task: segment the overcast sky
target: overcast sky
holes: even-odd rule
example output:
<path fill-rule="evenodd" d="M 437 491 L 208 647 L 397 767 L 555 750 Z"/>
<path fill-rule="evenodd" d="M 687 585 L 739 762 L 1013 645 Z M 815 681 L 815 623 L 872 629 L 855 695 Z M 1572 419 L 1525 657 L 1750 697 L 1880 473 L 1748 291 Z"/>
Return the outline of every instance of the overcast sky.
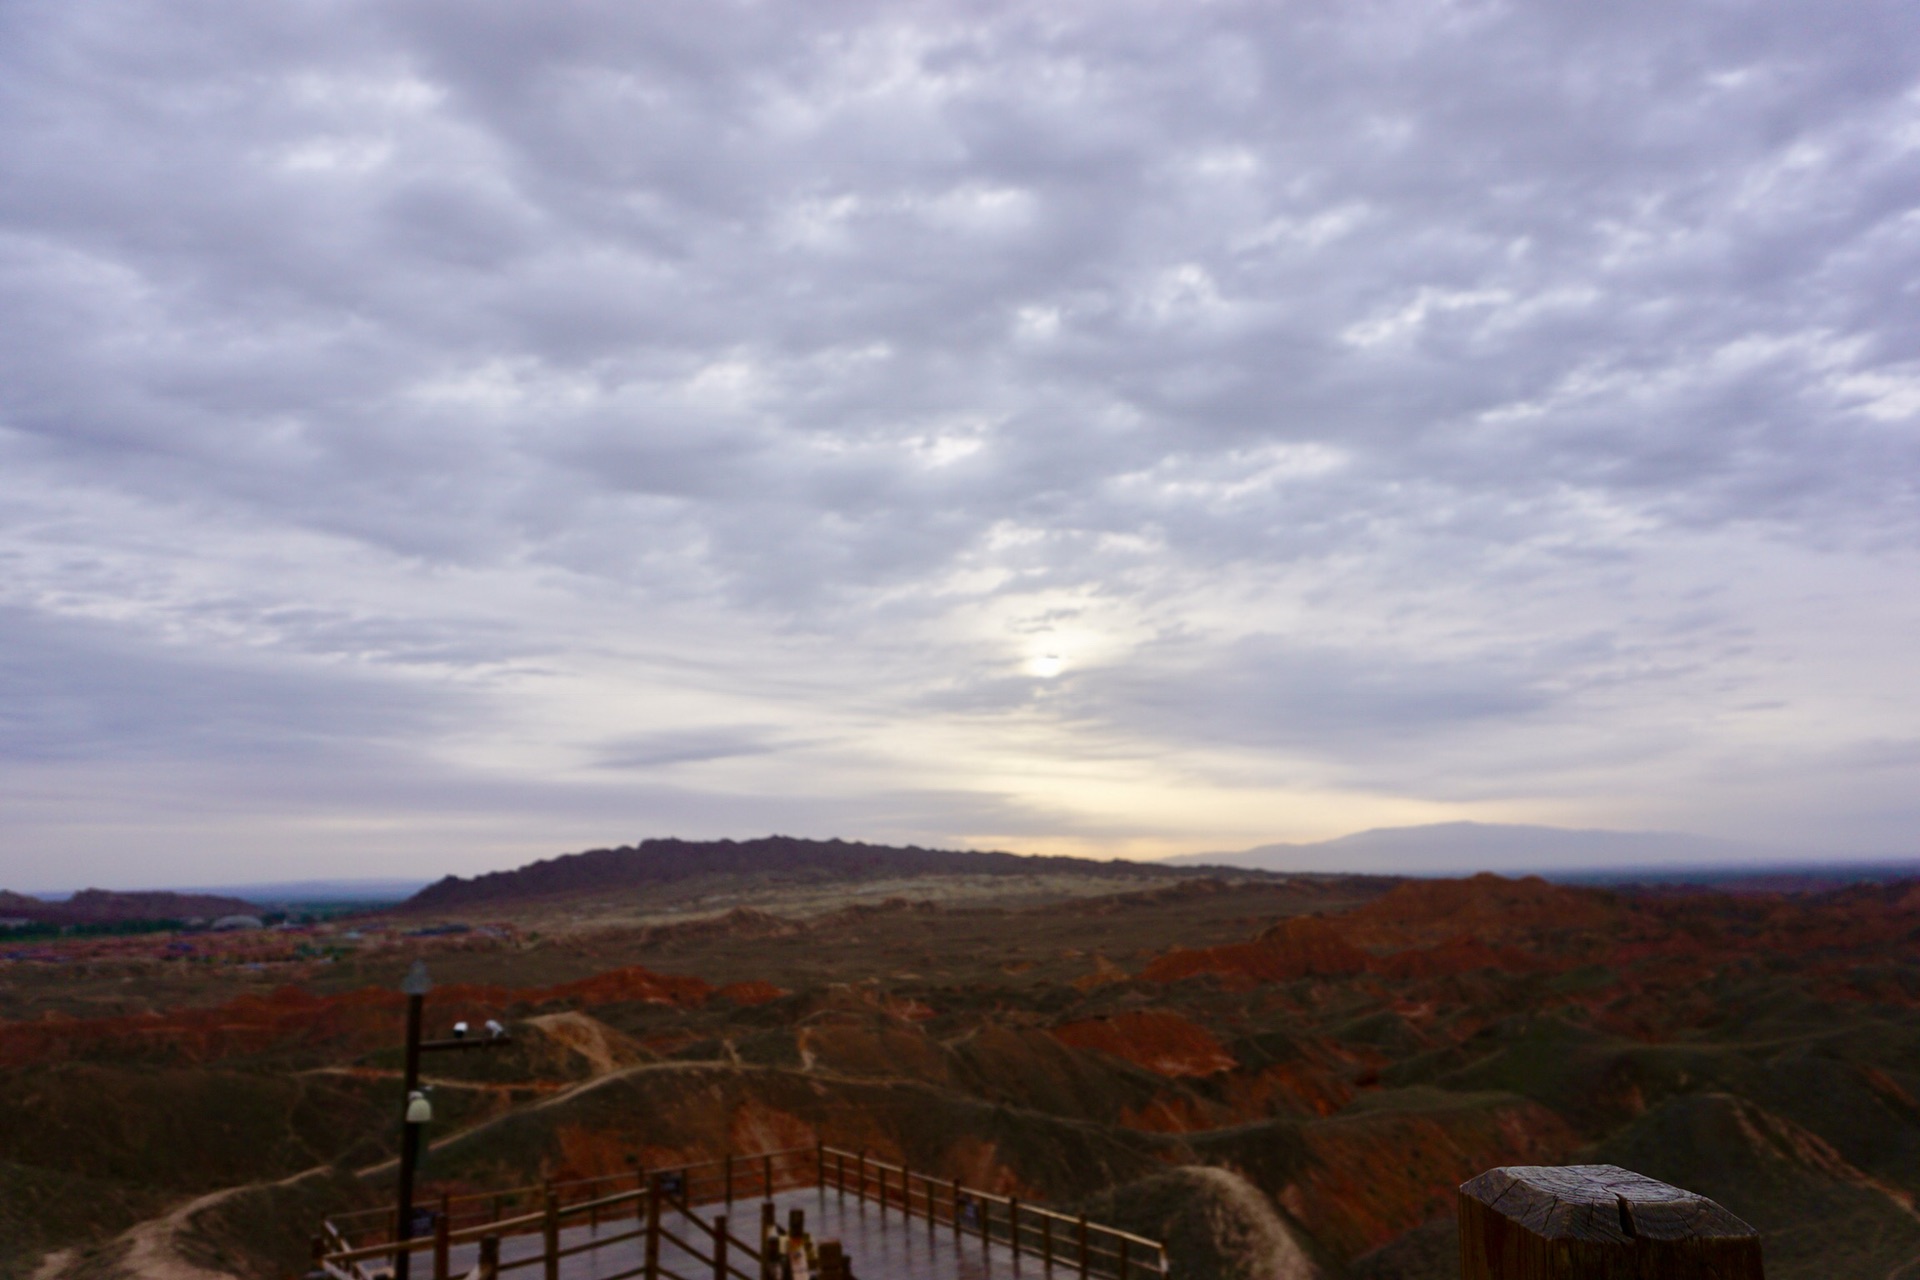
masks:
<path fill-rule="evenodd" d="M 1842 854 L 1920 850 L 1920 11 L 1911 3 L 831 4 L 8 0 L 0 3 L 0 886 L 27 890 L 478 870 L 653 835 L 796 834 L 1138 857 L 1459 819 L 1679 831 Z"/>

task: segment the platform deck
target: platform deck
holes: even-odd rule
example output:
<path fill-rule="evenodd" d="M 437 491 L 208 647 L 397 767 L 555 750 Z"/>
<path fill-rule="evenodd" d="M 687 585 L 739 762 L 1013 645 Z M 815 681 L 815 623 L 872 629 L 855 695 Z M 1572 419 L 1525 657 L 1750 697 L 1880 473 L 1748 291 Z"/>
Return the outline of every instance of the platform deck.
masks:
<path fill-rule="evenodd" d="M 950 1225 L 929 1229 L 925 1218 L 904 1219 L 896 1206 L 883 1215 L 876 1203 L 849 1196 L 843 1201 L 830 1189 L 804 1188 L 775 1194 L 776 1220 L 784 1227 L 793 1208 L 804 1210 L 807 1231 L 817 1239 L 839 1238 L 856 1280 L 993 1280 L 1016 1276 L 1045 1280 L 1048 1269 L 1034 1257 L 1016 1258 L 1003 1242 L 984 1247 L 976 1233 L 967 1234 L 957 1247 Z M 604 1280 L 642 1265 L 645 1239 L 630 1239 L 561 1259 L 560 1280 Z M 703 1205 L 696 1211 L 707 1222 L 727 1212 L 731 1233 L 742 1240 L 755 1240 L 761 1211 L 759 1199 L 736 1200 L 730 1211 L 721 1205 Z M 711 1268 L 665 1241 L 661 1242 L 660 1267 L 681 1280 L 710 1280 Z M 561 1233 L 562 1249 L 633 1230 L 633 1220 L 606 1220 L 597 1228 L 570 1228 Z M 504 1238 L 501 1242 L 501 1263 L 540 1256 L 543 1242 L 538 1234 Z M 465 1276 L 477 1265 L 477 1245 L 467 1244 L 450 1250 L 450 1272 L 457 1277 Z M 665 1228 L 704 1247 L 702 1232 L 677 1226 L 678 1213 L 662 1216 Z M 541 1280 L 543 1270 L 537 1264 L 510 1271 L 501 1280 Z M 1051 1270 L 1063 1280 L 1074 1280 L 1074 1269 L 1060 1264 Z"/>

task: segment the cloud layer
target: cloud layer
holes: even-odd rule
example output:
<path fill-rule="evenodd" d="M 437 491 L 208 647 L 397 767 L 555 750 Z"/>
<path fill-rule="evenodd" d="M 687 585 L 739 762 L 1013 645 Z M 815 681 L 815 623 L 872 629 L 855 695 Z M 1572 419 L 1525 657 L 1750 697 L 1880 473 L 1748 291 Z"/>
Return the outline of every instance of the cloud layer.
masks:
<path fill-rule="evenodd" d="M 1910 648 L 1920 577 L 1920 45 L 1911 6 L 1366 4 L 1064 4 L 136 3 L 11 6 L 0 30 L 0 681 L 0 882 L 27 886 L 475 868 L 580 842 L 769 830 L 1146 854 L 1451 817 L 1665 827 L 1859 853 L 1911 849 L 1920 700 Z"/>

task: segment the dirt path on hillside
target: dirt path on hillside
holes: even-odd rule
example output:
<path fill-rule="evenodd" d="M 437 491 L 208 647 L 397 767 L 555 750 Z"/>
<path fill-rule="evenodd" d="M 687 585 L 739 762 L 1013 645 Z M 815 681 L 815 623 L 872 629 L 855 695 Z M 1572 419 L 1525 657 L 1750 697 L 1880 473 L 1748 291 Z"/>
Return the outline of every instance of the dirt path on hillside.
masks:
<path fill-rule="evenodd" d="M 305 1178 L 327 1174 L 329 1166 L 321 1165 L 278 1179 L 267 1179 L 220 1189 L 181 1203 L 160 1216 L 133 1225 L 107 1246 L 118 1257 L 106 1266 L 106 1272 L 144 1280 L 236 1280 L 232 1273 L 209 1270 L 186 1259 L 177 1247 L 177 1240 L 196 1216 L 234 1196 L 257 1189 L 289 1186 Z M 69 1249 L 62 1254 L 50 1255 L 36 1272 L 32 1280 L 58 1280 L 73 1273 L 70 1269 L 78 1256 Z"/>

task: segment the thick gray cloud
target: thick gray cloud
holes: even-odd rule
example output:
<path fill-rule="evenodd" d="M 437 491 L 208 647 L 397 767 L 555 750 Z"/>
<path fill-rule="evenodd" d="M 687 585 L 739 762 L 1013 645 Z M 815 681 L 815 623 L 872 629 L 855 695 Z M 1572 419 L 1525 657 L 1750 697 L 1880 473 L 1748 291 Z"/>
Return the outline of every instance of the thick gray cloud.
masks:
<path fill-rule="evenodd" d="M 130 768 L 165 769 L 167 802 L 150 815 L 225 880 L 297 811 L 299 856 L 325 856 L 329 831 L 380 830 L 383 853 L 427 874 L 588 841 L 767 829 L 1131 853 L 1323 836 L 1386 822 L 1465 817 L 1685 829 L 1874 853 L 1911 845 L 1916 541 L 1920 526 L 1920 42 L 1911 6 L 1442 4 L 652 5 L 404 2 L 101 4 L 0 10 L 0 560 L 9 637 L 5 757 L 22 762 L 0 881 L 49 883 L 36 860 L 85 863 L 102 790 L 137 825 Z M 97 879 L 153 880 L 122 846 L 99 854 Z"/>

